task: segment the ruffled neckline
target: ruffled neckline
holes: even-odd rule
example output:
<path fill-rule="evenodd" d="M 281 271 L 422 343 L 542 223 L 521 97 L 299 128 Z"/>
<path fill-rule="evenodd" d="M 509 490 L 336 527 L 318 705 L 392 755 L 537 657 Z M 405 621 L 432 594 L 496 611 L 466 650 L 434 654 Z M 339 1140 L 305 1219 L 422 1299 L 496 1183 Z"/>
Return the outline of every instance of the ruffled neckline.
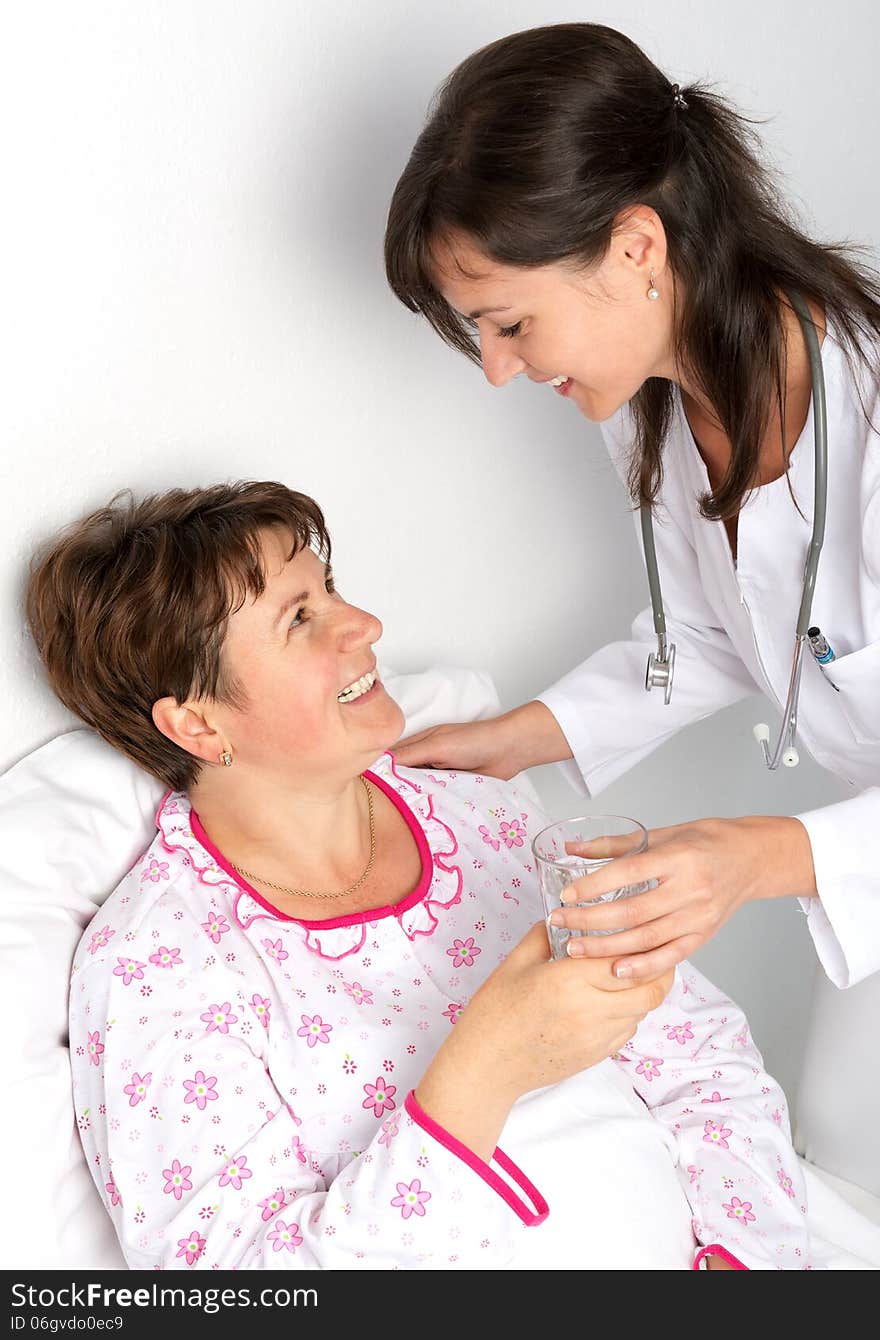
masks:
<path fill-rule="evenodd" d="M 186 794 L 170 791 L 161 802 L 155 821 L 167 853 L 180 855 L 184 865 L 193 870 L 203 886 L 216 890 L 217 898 L 245 931 L 260 920 L 300 932 L 307 948 L 325 958 L 340 959 L 358 951 L 366 940 L 367 930 L 392 916 L 409 939 L 433 934 L 444 910 L 460 902 L 463 883 L 461 867 L 453 862 L 459 846 L 452 830 L 434 810 L 434 797 L 419 783 L 401 775 L 390 752 L 385 754 L 364 775 L 390 798 L 407 823 L 418 846 L 423 866 L 417 887 L 397 903 L 362 912 L 320 921 L 289 917 L 271 904 L 236 872 L 209 839 Z"/>

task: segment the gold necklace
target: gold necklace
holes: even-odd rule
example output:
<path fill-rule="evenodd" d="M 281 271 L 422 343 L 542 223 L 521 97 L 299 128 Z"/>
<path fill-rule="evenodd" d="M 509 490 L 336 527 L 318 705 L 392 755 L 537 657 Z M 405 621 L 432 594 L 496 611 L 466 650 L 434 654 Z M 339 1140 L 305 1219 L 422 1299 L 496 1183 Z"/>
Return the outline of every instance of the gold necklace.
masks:
<path fill-rule="evenodd" d="M 234 864 L 233 869 L 250 880 L 260 883 L 275 890 L 292 895 L 327 899 L 338 898 L 348 895 L 362 885 L 367 878 L 373 866 L 375 854 L 375 834 L 373 804 L 371 789 L 365 778 L 360 777 L 367 795 L 370 836 L 370 854 L 368 863 L 360 878 L 347 888 L 339 892 L 329 893 L 288 888 L 272 882 Z"/>

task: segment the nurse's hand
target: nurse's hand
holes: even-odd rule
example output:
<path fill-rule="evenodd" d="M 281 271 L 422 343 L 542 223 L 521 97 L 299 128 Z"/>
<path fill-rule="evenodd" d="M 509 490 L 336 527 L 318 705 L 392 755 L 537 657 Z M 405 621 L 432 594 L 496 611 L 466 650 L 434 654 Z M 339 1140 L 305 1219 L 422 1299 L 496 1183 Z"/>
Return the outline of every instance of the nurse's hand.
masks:
<path fill-rule="evenodd" d="M 658 886 L 638 895 L 588 908 L 568 907 L 551 915 L 553 923 L 577 930 L 620 930 L 617 934 L 573 938 L 567 943 L 570 957 L 614 958 L 613 970 L 619 978 L 652 978 L 683 961 L 709 940 L 734 913 L 747 901 L 786 895 L 817 895 L 812 852 L 807 831 L 797 819 L 785 817 L 749 817 L 733 819 L 708 819 L 649 831 L 647 850 L 635 856 L 623 857 L 572 883 L 565 891 L 566 902 L 584 902 L 627 885 L 657 880 Z M 590 856 L 590 844 L 566 844 L 570 854 Z"/>
<path fill-rule="evenodd" d="M 570 748 L 554 716 L 542 702 L 534 701 L 494 718 L 472 722 L 443 724 L 414 734 L 395 745 L 392 752 L 397 762 L 405 766 L 470 771 L 507 780 L 529 767 L 571 758 Z"/>

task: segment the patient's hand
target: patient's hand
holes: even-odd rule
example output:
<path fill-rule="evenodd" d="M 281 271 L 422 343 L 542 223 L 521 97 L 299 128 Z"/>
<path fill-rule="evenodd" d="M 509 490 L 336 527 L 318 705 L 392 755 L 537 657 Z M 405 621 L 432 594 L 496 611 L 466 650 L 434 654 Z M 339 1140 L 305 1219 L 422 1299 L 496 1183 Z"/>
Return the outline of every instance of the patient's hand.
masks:
<path fill-rule="evenodd" d="M 480 986 L 425 1072 L 414 1096 L 432 1118 L 488 1161 L 512 1105 L 524 1093 L 555 1083 L 593 1065 L 620 1049 L 632 1036 L 642 1019 L 661 1003 L 673 983 L 673 973 L 628 989 L 612 975 L 608 961 L 550 960 L 545 923 L 538 922 Z"/>
<path fill-rule="evenodd" d="M 727 1262 L 723 1257 L 712 1255 L 706 1258 L 707 1263 L 706 1268 L 710 1270 L 734 1270 L 736 1267 Z"/>

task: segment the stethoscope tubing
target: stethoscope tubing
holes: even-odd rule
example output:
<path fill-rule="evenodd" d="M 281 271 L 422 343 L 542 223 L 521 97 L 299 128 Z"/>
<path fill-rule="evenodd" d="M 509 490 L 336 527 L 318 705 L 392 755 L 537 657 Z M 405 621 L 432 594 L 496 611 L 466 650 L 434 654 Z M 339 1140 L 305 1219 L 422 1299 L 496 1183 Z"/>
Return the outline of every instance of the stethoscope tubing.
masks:
<path fill-rule="evenodd" d="M 797 618 L 792 668 L 779 736 L 772 755 L 766 739 L 760 741 L 766 765 L 775 771 L 783 760 L 793 765 L 798 759 L 794 747 L 803 659 L 820 556 L 824 542 L 827 506 L 827 413 L 824 376 L 819 343 L 808 307 L 798 292 L 785 290 L 801 324 L 810 363 L 814 425 L 814 504 L 812 532 L 805 563 L 802 595 Z M 649 658 L 646 689 L 662 683 L 665 688 L 665 703 L 670 701 L 674 663 L 674 648 L 668 649 L 665 617 L 655 545 L 651 507 L 643 505 L 641 509 L 641 527 L 654 626 L 658 641 L 658 654 Z"/>

